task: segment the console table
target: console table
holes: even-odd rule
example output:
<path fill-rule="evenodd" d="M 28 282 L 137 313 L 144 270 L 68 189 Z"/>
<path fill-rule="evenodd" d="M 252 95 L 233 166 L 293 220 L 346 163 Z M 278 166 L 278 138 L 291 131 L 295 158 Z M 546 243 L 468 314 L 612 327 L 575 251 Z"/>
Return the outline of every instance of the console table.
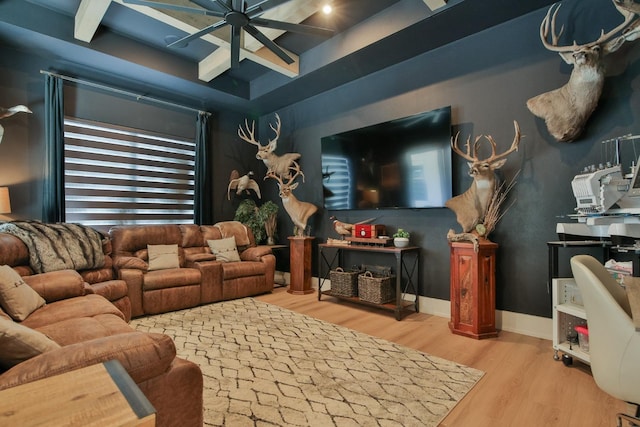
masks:
<path fill-rule="evenodd" d="M 419 311 L 419 297 L 418 293 L 420 277 L 420 247 L 412 246 L 401 248 L 386 246 L 344 245 L 319 244 L 318 265 L 319 284 L 318 289 L 318 300 L 321 300 L 322 295 L 332 296 L 339 299 L 393 311 L 397 320 L 401 320 L 405 314 Z M 322 290 L 328 278 L 332 268 L 342 266 L 344 252 L 357 252 L 365 255 L 374 253 L 389 255 L 395 257 L 395 272 L 396 277 L 395 290 L 395 302 L 384 304 L 377 304 L 363 301 L 356 297 L 347 297 L 339 295 L 333 295 L 330 290 Z M 414 300 L 405 300 L 404 295 L 414 295 Z M 327 269 L 322 275 L 323 267 Z"/>
<path fill-rule="evenodd" d="M 25 427 L 50 425 L 87 427 L 88 426 L 135 426 L 150 427 L 155 426 L 155 410 L 122 366 L 116 359 L 107 362 L 79 369 L 0 391 L 0 425 Z"/>

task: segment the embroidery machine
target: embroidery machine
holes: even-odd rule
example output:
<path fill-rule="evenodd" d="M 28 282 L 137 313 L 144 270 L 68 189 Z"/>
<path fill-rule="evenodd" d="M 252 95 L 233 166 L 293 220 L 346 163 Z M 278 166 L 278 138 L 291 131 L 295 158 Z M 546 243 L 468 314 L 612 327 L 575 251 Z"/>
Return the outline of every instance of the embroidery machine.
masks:
<path fill-rule="evenodd" d="M 578 223 L 558 223 L 556 229 L 558 236 L 563 240 L 611 240 L 613 245 L 633 245 L 640 244 L 640 157 L 633 146 L 633 160 L 628 172 L 624 172 L 621 160 L 621 143 L 640 139 L 640 135 L 627 135 L 602 142 L 607 146 L 614 146 L 614 160 L 598 166 L 592 165 L 587 167 L 573 178 L 571 185 L 576 202 L 575 214 L 571 215 Z"/>

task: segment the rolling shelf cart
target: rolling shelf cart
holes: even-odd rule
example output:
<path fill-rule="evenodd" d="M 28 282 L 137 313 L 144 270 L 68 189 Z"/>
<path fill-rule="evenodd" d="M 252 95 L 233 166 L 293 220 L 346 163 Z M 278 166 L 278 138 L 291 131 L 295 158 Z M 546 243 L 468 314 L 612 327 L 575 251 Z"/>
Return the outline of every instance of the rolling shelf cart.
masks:
<path fill-rule="evenodd" d="M 633 260 L 633 276 L 638 275 L 638 268 L 640 251 L 612 245 L 610 241 L 557 241 L 547 243 L 549 250 L 549 280 L 551 284 L 552 301 L 553 345 L 555 360 L 560 360 L 559 351 L 590 365 L 589 354 L 581 350 L 577 342 L 571 344 L 568 339 L 568 333 L 574 333 L 574 326 L 588 324 L 586 313 L 578 287 L 573 278 L 557 278 L 559 272 L 558 249 L 585 248 L 590 247 L 595 248 L 602 247 L 602 264 L 606 262 L 612 254 L 625 254 L 629 253 Z"/>
<path fill-rule="evenodd" d="M 576 358 L 587 364 L 590 364 L 590 358 L 588 353 L 582 351 L 579 346 L 577 341 L 571 344 L 567 338 L 569 333 L 574 333 L 574 327 L 578 325 L 587 324 L 587 318 L 586 313 L 582 304 L 582 298 L 574 278 L 554 278 L 552 284 L 552 290 L 553 310 L 552 314 L 553 328 L 553 338 L 554 360 L 560 360 L 559 351 Z"/>
<path fill-rule="evenodd" d="M 601 259 L 603 263 L 610 257 L 612 242 L 604 240 L 595 240 L 573 241 L 563 240 L 547 242 L 548 250 L 549 275 L 547 289 L 551 291 L 553 328 L 552 335 L 552 345 L 554 352 L 553 356 L 555 360 L 560 360 L 559 351 L 590 365 L 589 353 L 582 352 L 577 342 L 570 343 L 567 337 L 569 333 L 574 333 L 573 326 L 587 324 L 587 317 L 582 302 L 578 287 L 573 278 L 558 278 L 560 269 L 559 258 L 560 249 L 580 253 L 583 249 L 590 248 L 601 249 Z"/>

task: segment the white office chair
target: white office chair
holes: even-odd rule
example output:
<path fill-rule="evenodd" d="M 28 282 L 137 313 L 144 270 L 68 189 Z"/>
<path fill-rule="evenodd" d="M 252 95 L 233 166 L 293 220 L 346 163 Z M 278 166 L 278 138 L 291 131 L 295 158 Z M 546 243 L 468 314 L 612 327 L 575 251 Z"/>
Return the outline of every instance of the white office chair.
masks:
<path fill-rule="evenodd" d="M 589 350 L 592 374 L 598 387 L 610 395 L 635 406 L 635 415 L 617 414 L 617 425 L 621 427 L 623 418 L 634 425 L 640 425 L 638 405 L 640 404 L 640 332 L 636 331 L 632 320 L 630 307 L 626 292 L 598 260 L 588 255 L 578 255 L 571 258 L 571 269 L 582 296 L 587 318 L 589 333 Z"/>

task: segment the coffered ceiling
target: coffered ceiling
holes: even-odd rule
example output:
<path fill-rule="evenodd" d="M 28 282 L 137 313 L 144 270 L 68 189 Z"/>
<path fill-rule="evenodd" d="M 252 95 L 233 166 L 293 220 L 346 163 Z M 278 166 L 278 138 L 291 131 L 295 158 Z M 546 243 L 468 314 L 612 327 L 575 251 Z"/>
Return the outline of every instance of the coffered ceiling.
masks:
<path fill-rule="evenodd" d="M 350 81 L 552 3 L 548 0 L 515 1 L 511 0 L 304 0 L 245 0 L 245 10 L 256 10 L 258 18 L 332 29 L 333 36 L 303 34 L 271 28 L 256 27 L 294 60 L 289 65 L 261 43 L 243 31 L 238 68 L 231 68 L 230 26 L 226 25 L 192 40 L 184 47 L 168 46 L 173 42 L 213 24 L 220 18 L 204 14 L 168 9 L 161 4 L 203 11 L 209 9 L 220 10 L 220 2 L 213 0 L 152 0 L 162 5 L 155 7 L 144 6 L 128 0 L 1 0 L 0 5 L 0 43 L 20 49 L 34 51 L 49 61 L 49 69 L 83 78 L 104 82 L 128 89 L 137 89 L 206 109 L 223 107 L 260 112 L 268 112 Z M 319 10 L 328 2 L 334 9 L 328 16 Z"/>

